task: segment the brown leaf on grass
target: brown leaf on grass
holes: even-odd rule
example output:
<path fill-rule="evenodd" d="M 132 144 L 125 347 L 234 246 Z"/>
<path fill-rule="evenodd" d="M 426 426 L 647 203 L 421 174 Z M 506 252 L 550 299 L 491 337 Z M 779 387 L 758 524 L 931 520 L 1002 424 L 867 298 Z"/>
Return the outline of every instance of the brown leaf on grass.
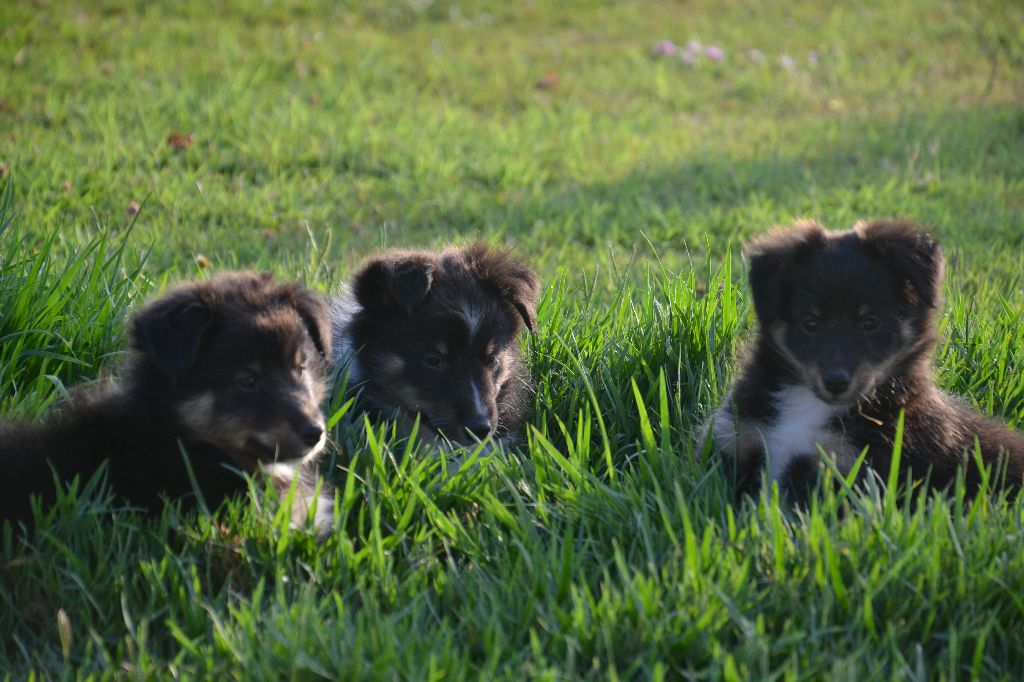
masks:
<path fill-rule="evenodd" d="M 206 256 L 200 253 L 194 257 L 194 262 L 199 268 L 204 269 L 211 267 L 212 263 Z"/>
<path fill-rule="evenodd" d="M 127 208 L 127 212 L 129 217 L 133 217 L 137 215 L 140 210 L 140 206 L 139 202 L 135 201 L 131 201 Z"/>
<path fill-rule="evenodd" d="M 62 190 L 66 193 L 71 193 L 73 190 L 73 184 L 71 180 L 66 180 L 61 184 Z"/>
<path fill-rule="evenodd" d="M 535 88 L 539 90 L 548 90 L 553 89 L 559 85 L 560 80 L 557 71 L 553 69 L 549 69 L 535 82 Z"/>
<path fill-rule="evenodd" d="M 183 149 L 194 142 L 194 135 L 175 132 L 173 132 L 166 138 L 166 144 L 176 151 Z"/>
<path fill-rule="evenodd" d="M 0 162 L 0 178 L 4 178 L 8 174 L 10 167 L 8 162 L 4 161 L 5 162 Z"/>

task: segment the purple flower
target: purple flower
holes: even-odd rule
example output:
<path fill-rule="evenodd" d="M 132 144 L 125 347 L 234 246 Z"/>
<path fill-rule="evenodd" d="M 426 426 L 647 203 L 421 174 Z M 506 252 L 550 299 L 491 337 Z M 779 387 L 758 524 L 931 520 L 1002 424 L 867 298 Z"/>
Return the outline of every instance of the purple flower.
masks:
<path fill-rule="evenodd" d="M 725 52 L 717 46 L 711 45 L 706 48 L 705 53 L 708 59 L 718 62 L 723 60 L 725 57 Z"/>
<path fill-rule="evenodd" d="M 763 62 L 765 58 L 763 52 L 758 49 L 752 49 L 748 51 L 747 55 L 750 61 L 759 63 Z"/>
<path fill-rule="evenodd" d="M 653 57 L 665 57 L 674 55 L 678 50 L 677 46 L 672 40 L 664 39 L 657 42 L 652 48 L 651 53 Z"/>
<path fill-rule="evenodd" d="M 787 71 L 793 71 L 795 68 L 795 61 L 792 57 L 787 54 L 784 54 L 779 57 L 778 62 L 783 69 Z"/>

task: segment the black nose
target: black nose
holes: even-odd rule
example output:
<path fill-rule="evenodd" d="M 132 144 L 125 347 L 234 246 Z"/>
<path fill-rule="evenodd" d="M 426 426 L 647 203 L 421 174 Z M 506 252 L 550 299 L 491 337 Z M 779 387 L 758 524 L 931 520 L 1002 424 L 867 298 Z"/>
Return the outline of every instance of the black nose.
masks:
<path fill-rule="evenodd" d="M 488 419 L 473 419 L 463 425 L 465 430 L 481 440 L 487 437 L 491 433 L 492 427 L 492 422 Z"/>
<path fill-rule="evenodd" d="M 846 371 L 840 370 L 828 370 L 823 373 L 822 377 L 823 383 L 827 391 L 834 395 L 839 395 L 845 392 L 850 387 L 850 376 Z"/>
<path fill-rule="evenodd" d="M 308 423 L 299 429 L 299 434 L 300 438 L 305 445 L 311 447 L 317 444 L 320 440 L 323 434 L 323 428 L 320 424 Z"/>

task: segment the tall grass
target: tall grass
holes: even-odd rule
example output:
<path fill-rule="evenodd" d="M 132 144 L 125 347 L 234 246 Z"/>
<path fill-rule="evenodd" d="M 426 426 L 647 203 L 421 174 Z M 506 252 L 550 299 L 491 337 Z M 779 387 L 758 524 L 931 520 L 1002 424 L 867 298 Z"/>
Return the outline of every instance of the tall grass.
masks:
<path fill-rule="evenodd" d="M 30 670 L 145 676 L 374 678 L 677 677 L 998 677 L 1020 668 L 1024 603 L 1012 596 L 1024 586 L 1021 502 L 1007 504 L 987 495 L 967 506 L 961 488 L 948 499 L 921 499 L 917 505 L 897 505 L 878 483 L 865 492 L 825 492 L 806 513 L 789 512 L 774 490 L 735 506 L 727 478 L 695 448 L 694 428 L 719 398 L 751 311 L 728 258 L 681 275 L 654 271 L 638 287 L 623 277 L 607 298 L 556 281 L 544 292 L 538 328 L 526 346 L 537 385 L 535 410 L 524 443 L 489 455 L 468 452 L 461 467 L 452 467 L 354 413 L 343 390 L 325 473 L 337 486 L 337 531 L 323 544 L 288 528 L 288 519 L 259 486 L 211 516 L 181 516 L 172 506 L 155 522 L 118 510 L 108 498 L 72 491 L 24 540 L 7 528 L 0 554 L 0 630 L 11 633 L 0 654 L 0 667 L 17 676 Z M 947 327 L 969 324 L 988 341 L 981 357 L 988 367 L 1011 367 L 1017 360 L 1015 313 L 1010 306 L 985 319 L 973 319 L 969 300 L 953 294 Z M 994 370 L 971 385 L 997 405 L 1014 405 L 1021 384 Z M 109 354 L 125 315 L 122 309 L 109 332 L 88 337 L 79 351 Z M 943 377 L 975 376 L 958 368 L 959 344 L 954 330 L 943 351 Z M 97 310 L 108 289 L 95 285 L 74 298 L 78 310 Z M 103 271 L 98 281 L 129 282 L 136 270 Z M 50 298 L 29 297 L 26 315 L 41 315 Z M 114 237 L 99 237 L 92 254 L 114 252 Z M 14 253 L 12 262 L 32 262 L 26 253 Z"/>
<path fill-rule="evenodd" d="M 1023 426 L 1024 166 L 1018 2 L 921 0 L 755 6 L 746 0 L 675 2 L 289 2 L 0 3 L 0 409 L 3 419 L 37 417 L 69 388 L 116 371 L 129 310 L 169 281 L 233 267 L 269 270 L 329 292 L 373 249 L 483 238 L 513 246 L 547 281 L 536 333 L 524 341 L 537 396 L 524 440 L 503 450 L 433 457 L 356 411 L 342 371 L 329 408 L 333 445 L 322 465 L 336 489 L 337 530 L 322 544 L 295 530 L 261 485 L 211 514 L 182 514 L 172 505 L 156 520 L 125 512 L 90 481 L 65 495 L 26 538 L 8 526 L 0 536 L 0 676 L 23 678 L 376 679 L 1016 679 L 1024 664 L 1024 504 L 985 493 L 968 505 L 961 489 L 937 499 L 893 492 L 886 471 L 866 491 L 828 490 L 803 513 L 786 508 L 775 491 L 735 504 L 728 476 L 697 445 L 693 432 L 722 397 L 752 322 L 740 242 L 770 225 L 808 216 L 840 228 L 866 217 L 910 215 L 935 230 L 951 263 L 936 370 L 940 383 L 984 411 Z M 722 62 L 652 58 L 650 45 L 664 38 L 717 45 L 726 55 Z M 168 144 L 170 134 L 193 135 L 192 143 Z M 550 69 L 558 83 L 537 86 Z"/>
<path fill-rule="evenodd" d="M 46 397 L 65 392 L 67 386 L 84 378 L 95 377 L 101 365 L 118 352 L 125 313 L 149 286 L 142 277 L 144 259 L 133 253 L 125 236 L 115 239 L 100 235 L 82 244 L 68 247 L 59 243 L 56 231 L 41 241 L 24 236 L 13 205 L 13 181 L 8 181 L 0 201 L 0 409 L 6 414 L 28 407 L 42 408 L 49 402 Z"/>

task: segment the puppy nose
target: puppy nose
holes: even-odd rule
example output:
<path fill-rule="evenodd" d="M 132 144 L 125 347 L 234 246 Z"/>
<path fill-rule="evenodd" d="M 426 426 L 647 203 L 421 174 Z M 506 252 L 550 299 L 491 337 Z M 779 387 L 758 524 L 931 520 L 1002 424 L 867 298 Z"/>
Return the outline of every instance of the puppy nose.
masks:
<path fill-rule="evenodd" d="M 834 395 L 839 395 L 845 392 L 850 387 L 850 376 L 846 371 L 840 370 L 828 370 L 823 373 L 822 377 L 823 383 L 827 391 Z"/>
<path fill-rule="evenodd" d="M 320 440 L 323 434 L 323 428 L 321 424 L 308 423 L 300 429 L 299 434 L 300 438 L 305 445 L 311 447 L 317 444 Z"/>
<path fill-rule="evenodd" d="M 473 419 L 463 425 L 465 430 L 481 440 L 485 438 L 491 433 L 492 425 L 490 419 L 484 418 L 477 419 Z"/>

